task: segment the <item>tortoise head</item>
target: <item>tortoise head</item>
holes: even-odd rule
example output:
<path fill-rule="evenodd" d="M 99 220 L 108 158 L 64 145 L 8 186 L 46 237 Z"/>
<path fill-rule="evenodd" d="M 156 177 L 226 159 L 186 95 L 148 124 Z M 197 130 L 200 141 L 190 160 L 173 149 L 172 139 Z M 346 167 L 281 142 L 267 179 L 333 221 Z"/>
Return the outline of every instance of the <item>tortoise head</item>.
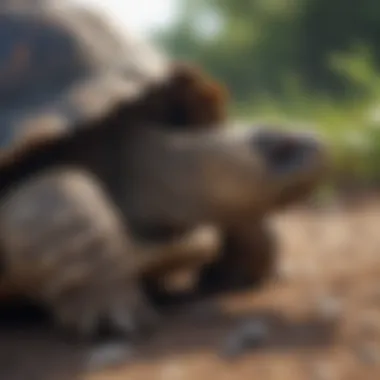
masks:
<path fill-rule="evenodd" d="M 299 132 L 289 132 L 273 128 L 255 128 L 240 130 L 231 130 L 217 129 L 210 131 L 193 131 L 177 133 L 149 126 L 139 129 L 126 150 L 129 156 L 128 163 L 128 176 L 131 187 L 128 196 L 130 200 L 130 209 L 137 219 L 142 218 L 151 222 L 184 224 L 201 222 L 234 223 L 245 217 L 251 218 L 258 217 L 281 206 L 297 200 L 313 191 L 322 179 L 327 167 L 327 157 L 325 145 L 321 139 L 311 134 Z"/>

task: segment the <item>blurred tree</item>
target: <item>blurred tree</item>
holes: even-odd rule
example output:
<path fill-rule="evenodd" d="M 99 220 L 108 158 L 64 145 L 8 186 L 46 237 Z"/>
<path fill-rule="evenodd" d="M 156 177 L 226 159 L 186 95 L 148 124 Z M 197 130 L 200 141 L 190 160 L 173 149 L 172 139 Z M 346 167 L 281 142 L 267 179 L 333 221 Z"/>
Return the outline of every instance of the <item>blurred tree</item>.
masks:
<path fill-rule="evenodd" d="M 380 3 L 376 0 L 363 0 L 359 2 L 352 0 L 308 0 L 304 2 L 299 20 L 299 30 L 296 41 L 296 48 L 299 59 L 299 69 L 310 87 L 341 91 L 346 89 L 344 81 L 333 72 L 327 64 L 328 58 L 334 51 L 347 51 L 354 45 L 361 43 L 370 47 L 375 56 L 375 61 L 378 66 L 380 62 Z"/>

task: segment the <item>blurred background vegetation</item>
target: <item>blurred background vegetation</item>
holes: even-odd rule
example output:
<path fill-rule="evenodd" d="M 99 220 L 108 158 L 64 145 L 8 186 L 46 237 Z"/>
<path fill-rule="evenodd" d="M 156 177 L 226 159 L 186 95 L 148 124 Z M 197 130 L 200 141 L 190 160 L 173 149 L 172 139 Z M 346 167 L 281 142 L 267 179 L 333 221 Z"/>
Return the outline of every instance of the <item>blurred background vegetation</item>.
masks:
<path fill-rule="evenodd" d="M 155 40 L 177 57 L 187 59 L 201 65 L 226 84 L 232 95 L 231 113 L 240 119 L 257 122 L 282 123 L 287 126 L 315 128 L 327 137 L 331 143 L 336 164 L 335 185 L 345 189 L 376 187 L 380 185 L 380 0 L 178 0 L 180 4 L 180 12 L 171 24 L 153 33 Z"/>

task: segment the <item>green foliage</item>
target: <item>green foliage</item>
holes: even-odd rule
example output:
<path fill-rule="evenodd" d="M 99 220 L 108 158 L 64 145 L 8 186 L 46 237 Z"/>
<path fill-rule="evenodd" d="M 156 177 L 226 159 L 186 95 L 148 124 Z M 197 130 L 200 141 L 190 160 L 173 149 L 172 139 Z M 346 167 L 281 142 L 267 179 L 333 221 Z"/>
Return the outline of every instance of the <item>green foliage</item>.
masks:
<path fill-rule="evenodd" d="M 377 68 L 380 63 L 380 48 L 378 43 L 380 36 L 380 3 L 373 0 L 361 0 L 360 5 L 354 0 L 247 0 L 243 1 L 227 0 L 181 0 L 182 10 L 178 19 L 157 39 L 176 55 L 192 59 L 206 67 L 226 82 L 235 98 L 241 101 L 247 97 L 266 93 L 279 99 L 287 97 L 286 88 L 287 77 L 297 74 L 308 91 L 328 93 L 340 97 L 355 91 L 355 85 L 331 68 L 329 60 L 332 53 L 345 52 L 355 44 L 366 44 L 374 53 L 374 63 Z M 207 33 L 209 24 L 217 25 L 211 32 Z"/>

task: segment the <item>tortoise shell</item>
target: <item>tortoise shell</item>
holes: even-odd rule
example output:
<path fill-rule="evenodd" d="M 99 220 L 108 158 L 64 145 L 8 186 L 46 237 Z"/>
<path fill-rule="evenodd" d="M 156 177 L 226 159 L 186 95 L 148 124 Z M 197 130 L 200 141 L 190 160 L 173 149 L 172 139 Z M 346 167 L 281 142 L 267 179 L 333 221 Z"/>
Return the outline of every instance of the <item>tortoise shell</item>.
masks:
<path fill-rule="evenodd" d="M 156 109 L 146 109 L 145 115 L 171 125 L 213 125 L 225 119 L 225 92 L 221 86 L 190 65 L 175 62 L 166 57 L 161 51 L 139 37 L 118 28 L 112 21 L 94 9 L 62 2 L 36 1 L 6 1 L 0 7 L 0 116 L 1 122 L 0 137 L 1 159 L 14 151 L 16 147 L 39 143 L 43 144 L 48 139 L 57 139 L 82 127 L 92 125 L 86 121 L 102 117 L 120 102 L 142 105 L 140 99 L 155 99 Z"/>

